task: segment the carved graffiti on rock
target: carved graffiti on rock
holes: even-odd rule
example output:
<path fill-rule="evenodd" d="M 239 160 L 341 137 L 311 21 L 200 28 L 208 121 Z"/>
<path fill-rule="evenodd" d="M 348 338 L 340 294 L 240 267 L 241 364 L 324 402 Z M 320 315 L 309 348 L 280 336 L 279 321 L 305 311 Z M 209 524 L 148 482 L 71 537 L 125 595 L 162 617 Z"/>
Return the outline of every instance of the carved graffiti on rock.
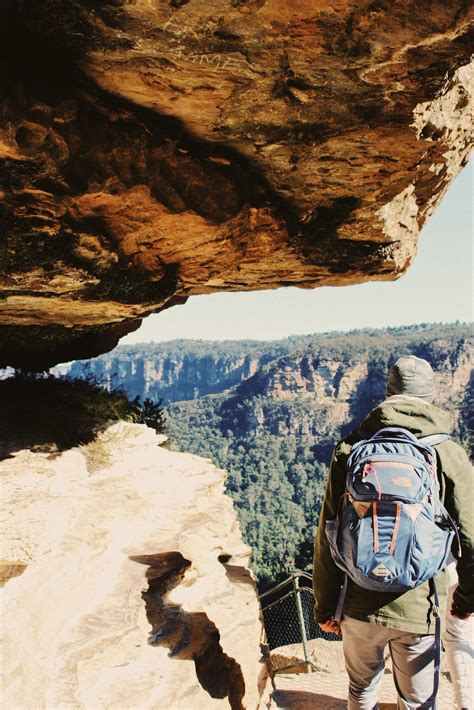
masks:
<path fill-rule="evenodd" d="M 209 46 L 205 40 L 205 35 L 210 32 L 210 28 L 203 26 L 200 28 L 201 34 L 197 33 L 195 28 L 183 23 L 178 23 L 177 19 L 171 18 L 161 28 L 179 40 L 185 37 L 198 43 L 198 47 L 192 50 L 188 47 L 181 43 L 173 47 L 168 50 L 172 56 L 208 69 L 213 73 L 221 71 L 226 71 L 238 74 L 244 71 L 253 71 L 252 67 L 246 59 L 229 55 L 228 53 L 223 53 L 209 52 Z"/>

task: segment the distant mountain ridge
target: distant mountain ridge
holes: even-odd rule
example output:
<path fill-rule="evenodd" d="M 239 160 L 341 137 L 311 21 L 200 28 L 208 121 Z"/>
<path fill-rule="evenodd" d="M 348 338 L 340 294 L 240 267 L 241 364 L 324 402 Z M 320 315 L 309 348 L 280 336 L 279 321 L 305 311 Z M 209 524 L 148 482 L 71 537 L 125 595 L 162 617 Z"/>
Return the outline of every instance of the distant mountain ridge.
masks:
<path fill-rule="evenodd" d="M 109 386 L 123 385 L 132 396 L 148 397 L 155 400 L 163 399 L 165 405 L 178 401 L 195 399 L 204 395 L 222 392 L 250 377 L 263 365 L 288 352 L 290 348 L 282 341 L 267 343 L 256 341 L 236 341 L 220 342 L 184 340 L 177 340 L 165 343 L 151 343 L 129 346 L 120 346 L 110 353 L 88 361 L 77 361 L 67 368 L 69 375 L 82 377 L 88 374 Z"/>
<path fill-rule="evenodd" d="M 110 353 L 87 361 L 75 361 L 64 369 L 73 376 L 91 375 L 99 381 L 110 386 L 119 385 L 124 387 L 134 396 L 149 397 L 155 400 L 162 399 L 165 405 L 173 402 L 189 400 L 224 391 L 257 374 L 267 365 L 286 355 L 311 350 L 323 354 L 327 350 L 341 357 L 341 366 L 354 346 L 359 353 L 365 349 L 373 351 L 375 346 L 384 350 L 390 345 L 417 351 L 426 351 L 426 357 L 430 357 L 429 342 L 472 337 L 472 327 L 464 324 L 423 324 L 419 325 L 381 329 L 359 329 L 347 332 L 340 331 L 304 336 L 291 336 L 283 340 L 271 341 L 246 340 L 238 341 L 202 341 L 181 339 L 162 343 L 146 343 L 134 345 L 120 345 Z"/>

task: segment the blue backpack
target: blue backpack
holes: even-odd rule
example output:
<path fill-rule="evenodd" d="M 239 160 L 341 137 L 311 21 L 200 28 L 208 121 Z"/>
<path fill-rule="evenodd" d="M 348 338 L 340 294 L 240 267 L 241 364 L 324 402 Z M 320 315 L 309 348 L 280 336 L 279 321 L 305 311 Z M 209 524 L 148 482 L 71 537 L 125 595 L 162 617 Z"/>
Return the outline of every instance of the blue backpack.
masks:
<path fill-rule="evenodd" d="M 346 489 L 340 499 L 336 520 L 326 521 L 326 533 L 334 561 L 345 573 L 334 620 L 341 621 L 348 576 L 358 585 L 366 589 L 384 592 L 405 592 L 429 580 L 435 626 L 433 704 L 435 708 L 440 672 L 441 627 L 438 596 L 434 579 L 445 565 L 457 528 L 440 500 L 436 453 L 433 446 L 450 438 L 447 433 L 417 439 L 410 431 L 402 428 L 388 427 L 379 430 L 369 439 L 360 441 L 353 445 L 347 463 Z M 461 550 L 458 535 L 458 547 L 459 555 Z"/>
<path fill-rule="evenodd" d="M 456 529 L 455 525 L 440 500 L 436 453 L 433 446 L 450 438 L 446 433 L 418 439 L 409 431 L 402 428 L 388 427 L 379 430 L 369 439 L 360 441 L 353 445 L 347 463 L 346 489 L 340 500 L 337 518 L 326 522 L 326 533 L 334 561 L 357 585 L 366 589 L 384 592 L 404 592 L 421 584 L 437 575 L 445 565 Z"/>

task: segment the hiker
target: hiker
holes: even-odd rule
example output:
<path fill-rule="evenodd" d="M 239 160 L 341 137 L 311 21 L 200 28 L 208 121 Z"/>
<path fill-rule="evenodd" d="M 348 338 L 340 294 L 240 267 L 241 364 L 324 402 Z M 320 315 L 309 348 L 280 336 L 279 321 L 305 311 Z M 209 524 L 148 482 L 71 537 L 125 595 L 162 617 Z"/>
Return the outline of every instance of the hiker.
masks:
<path fill-rule="evenodd" d="M 451 613 L 455 619 L 466 619 L 474 610 L 472 546 L 473 542 L 471 465 L 463 449 L 448 437 L 451 427 L 449 415 L 433 405 L 434 378 L 430 363 L 415 356 L 401 357 L 390 370 L 387 387 L 387 399 L 369 413 L 361 426 L 335 446 L 315 543 L 314 565 L 315 617 L 324 632 L 342 633 L 345 662 L 349 680 L 348 710 L 372 710 L 377 707 L 378 690 L 384 671 L 384 652 L 388 643 L 391 656 L 399 710 L 435 708 L 439 671 L 439 599 L 446 602 L 447 570 L 439 572 L 448 554 L 452 539 L 458 538 L 457 568 L 458 582 L 452 598 Z M 404 460 L 403 451 L 410 451 L 409 463 L 390 462 L 393 453 L 379 454 L 356 470 L 357 457 L 366 450 L 395 452 L 395 460 Z M 420 482 L 429 487 L 421 502 L 405 505 L 412 490 L 420 489 Z M 408 549 L 411 531 L 430 524 L 433 532 L 421 537 Z M 348 491 L 350 478 L 356 488 L 370 493 L 359 498 Z M 363 545 L 362 535 L 370 536 L 370 545 L 359 549 L 358 534 Z M 415 571 L 421 568 L 426 567 L 420 584 Z M 430 563 L 437 576 L 428 580 Z M 456 535 L 452 530 L 449 515 L 457 525 Z M 440 552 L 436 542 L 441 540 L 446 549 Z M 384 494 L 391 484 L 392 496 Z M 344 520 L 353 522 L 344 528 Z M 413 557 L 417 563 L 409 565 Z M 370 564 L 378 564 L 369 571 Z M 351 575 L 361 582 L 354 582 Z"/>

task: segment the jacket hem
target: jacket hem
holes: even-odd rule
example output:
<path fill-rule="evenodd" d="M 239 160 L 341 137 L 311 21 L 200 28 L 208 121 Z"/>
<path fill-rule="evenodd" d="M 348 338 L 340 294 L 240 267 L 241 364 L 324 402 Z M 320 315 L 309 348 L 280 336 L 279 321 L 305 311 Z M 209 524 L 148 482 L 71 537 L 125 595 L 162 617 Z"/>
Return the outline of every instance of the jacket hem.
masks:
<path fill-rule="evenodd" d="M 392 628 L 409 633 L 414 633 L 420 635 L 433 635 L 435 632 L 435 625 L 434 621 L 428 624 L 417 621 L 413 619 L 403 618 L 382 614 L 372 614 L 368 615 L 360 614 L 351 610 L 345 611 L 344 616 L 365 622 Z"/>

